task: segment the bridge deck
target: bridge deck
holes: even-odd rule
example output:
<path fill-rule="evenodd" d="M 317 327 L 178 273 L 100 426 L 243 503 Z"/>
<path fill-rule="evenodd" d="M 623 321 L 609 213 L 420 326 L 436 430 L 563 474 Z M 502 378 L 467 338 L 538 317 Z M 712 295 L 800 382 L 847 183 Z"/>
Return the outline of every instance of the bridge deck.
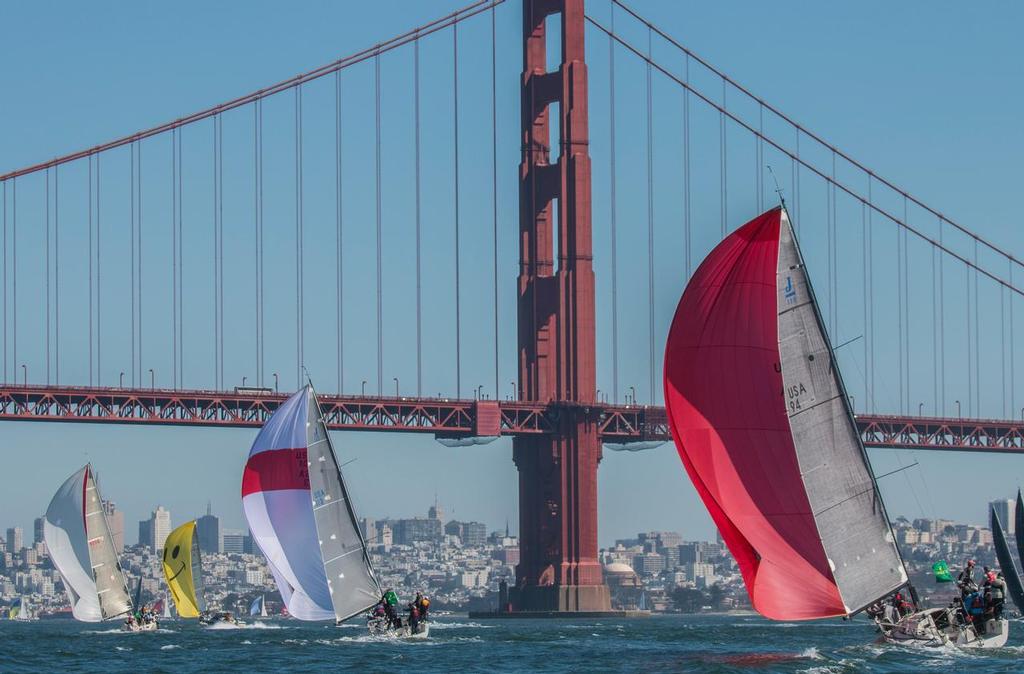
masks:
<path fill-rule="evenodd" d="M 0 386 L 0 420 L 43 421 L 221 427 L 259 427 L 287 396 L 275 393 L 150 389 L 138 389 L 5 385 Z M 338 430 L 387 431 L 426 433 L 452 438 L 495 435 L 526 435 L 552 433 L 560 410 L 572 403 L 507 401 L 319 394 L 319 398 L 329 427 Z M 857 415 L 857 421 L 865 445 L 872 447 L 993 452 L 1024 452 L 1024 423 L 1002 420 L 933 418 L 886 415 Z M 665 411 L 663 407 L 595 404 L 583 406 L 592 412 L 605 442 L 621 443 L 669 440 Z"/>

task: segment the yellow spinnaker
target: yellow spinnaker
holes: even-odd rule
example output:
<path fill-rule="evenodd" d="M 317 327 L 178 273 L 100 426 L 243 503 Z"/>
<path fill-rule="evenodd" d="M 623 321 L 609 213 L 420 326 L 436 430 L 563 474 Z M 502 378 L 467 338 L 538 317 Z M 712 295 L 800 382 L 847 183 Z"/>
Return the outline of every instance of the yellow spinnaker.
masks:
<path fill-rule="evenodd" d="M 197 617 L 206 610 L 205 600 L 203 596 L 203 583 L 199 547 L 195 535 L 196 521 L 191 521 L 180 526 L 171 532 L 166 540 L 163 552 L 163 568 L 166 580 L 174 600 L 179 616 L 185 618 Z"/>

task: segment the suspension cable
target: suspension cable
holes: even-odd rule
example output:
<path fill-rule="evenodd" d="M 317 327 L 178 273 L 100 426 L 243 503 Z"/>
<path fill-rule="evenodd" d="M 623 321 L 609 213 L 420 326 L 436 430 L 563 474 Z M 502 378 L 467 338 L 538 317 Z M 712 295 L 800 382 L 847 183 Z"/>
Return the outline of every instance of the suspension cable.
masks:
<path fill-rule="evenodd" d="M 335 76 L 335 142 L 336 238 L 336 297 L 337 301 L 336 314 L 337 342 L 337 383 L 339 394 L 344 392 L 344 319 L 343 302 L 344 292 L 343 271 L 344 267 L 343 250 L 343 232 L 342 135 L 341 88 L 341 71 L 336 71 Z M 418 50 L 418 41 L 413 44 Z"/>
<path fill-rule="evenodd" d="M 303 179 L 303 135 L 302 86 L 295 87 L 295 140 L 296 144 L 295 165 L 296 187 L 296 290 L 297 312 L 297 377 L 298 387 L 302 386 L 302 370 L 304 363 L 304 264 Z"/>
<path fill-rule="evenodd" d="M 615 42 L 609 34 L 609 86 L 610 174 L 609 195 L 610 199 L 611 277 L 612 347 L 612 402 L 618 404 L 619 378 L 618 358 L 619 354 L 618 337 L 618 292 L 617 274 L 618 270 L 617 249 L 617 194 L 616 145 L 615 64 Z M 613 30 L 615 16 L 614 5 L 611 7 L 611 19 Z"/>
<path fill-rule="evenodd" d="M 375 79 L 375 168 L 376 178 L 375 182 L 376 196 L 376 284 L 377 296 L 376 300 L 377 344 L 377 392 L 379 396 L 383 393 L 383 296 L 382 282 L 383 278 L 382 269 L 382 191 L 381 148 L 381 91 L 380 60 L 379 56 L 374 59 Z"/>
<path fill-rule="evenodd" d="M 454 140 L 454 217 L 455 233 L 454 240 L 455 270 L 456 355 L 456 397 L 461 397 L 461 308 L 460 285 L 460 209 L 459 186 L 460 179 L 459 166 L 459 98 L 458 75 L 458 24 L 452 26 L 453 42 L 453 96 Z"/>
<path fill-rule="evenodd" d="M 649 305 L 648 309 L 649 347 L 649 404 L 655 404 L 656 399 L 655 394 L 656 390 L 655 367 L 656 356 L 655 343 L 655 319 L 654 315 L 655 301 L 655 257 L 654 206 L 653 139 L 653 116 L 652 71 L 649 62 L 646 69 L 646 89 L 647 181 L 648 247 L 648 295 Z M 650 57 L 651 43 L 651 32 L 648 30 L 648 51 Z"/>
<path fill-rule="evenodd" d="M 500 394 L 499 369 L 500 340 L 499 325 L 499 302 L 498 283 L 499 279 L 498 254 L 498 209 L 497 146 L 496 56 L 496 9 L 492 7 L 491 13 L 491 81 L 492 125 L 492 179 L 493 269 L 494 349 L 494 356 L 495 400 L 499 399 Z"/>
<path fill-rule="evenodd" d="M 50 295 L 51 289 L 50 278 L 50 171 L 48 168 L 45 172 L 45 271 L 46 279 L 45 283 L 46 305 L 45 333 L 46 337 L 46 365 L 45 369 L 46 383 L 50 385 L 51 370 L 51 355 L 50 351 L 51 335 L 51 318 Z"/>
<path fill-rule="evenodd" d="M 420 67 L 419 40 L 414 43 L 414 140 L 415 168 L 415 231 L 416 317 L 416 386 L 417 396 L 422 396 L 422 276 L 421 255 L 422 251 L 421 230 L 421 130 L 420 107 Z"/>

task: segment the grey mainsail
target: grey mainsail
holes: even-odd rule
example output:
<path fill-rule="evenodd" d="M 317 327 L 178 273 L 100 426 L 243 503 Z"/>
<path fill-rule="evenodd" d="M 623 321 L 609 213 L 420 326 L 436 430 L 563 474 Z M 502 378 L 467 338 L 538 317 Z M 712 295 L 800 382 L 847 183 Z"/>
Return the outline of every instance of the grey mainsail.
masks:
<path fill-rule="evenodd" d="M 1024 611 L 1024 586 L 1007 542 L 1002 524 L 994 508 L 990 508 L 991 529 L 993 536 L 993 543 L 1000 568 L 1006 582 L 1008 593 L 1018 610 Z"/>
<path fill-rule="evenodd" d="M 847 613 L 855 613 L 907 583 L 908 577 L 899 552 L 845 392 L 788 215 L 783 210 L 779 244 L 777 287 L 778 297 L 778 337 L 784 393 L 792 436 L 803 480 L 819 536 Z"/>
<path fill-rule="evenodd" d="M 382 592 L 373 570 L 351 501 L 327 431 L 315 393 L 309 385 L 309 396 L 307 434 L 310 490 L 313 501 L 313 512 L 320 543 L 322 559 L 336 619 L 342 621 L 370 608 L 380 599 Z"/>
<path fill-rule="evenodd" d="M 91 469 L 87 469 L 85 487 L 85 524 L 91 565 L 103 619 L 109 619 L 129 613 L 133 609 L 126 581 L 119 561 L 105 516 L 101 496 Z"/>

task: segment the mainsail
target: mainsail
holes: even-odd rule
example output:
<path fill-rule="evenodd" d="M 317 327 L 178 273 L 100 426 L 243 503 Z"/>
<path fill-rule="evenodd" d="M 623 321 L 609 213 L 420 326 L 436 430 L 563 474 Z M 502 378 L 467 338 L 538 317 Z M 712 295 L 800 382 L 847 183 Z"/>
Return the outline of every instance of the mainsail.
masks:
<path fill-rule="evenodd" d="M 1015 511 L 1015 538 L 1018 555 L 1024 565 L 1024 498 L 1018 489 Z"/>
<path fill-rule="evenodd" d="M 126 583 L 103 512 L 102 500 L 89 464 L 66 480 L 54 496 L 47 510 L 44 522 L 44 537 L 50 557 L 60 573 L 76 620 L 96 622 L 129 613 L 132 607 Z"/>
<path fill-rule="evenodd" d="M 1002 524 L 994 508 L 990 508 L 990 516 L 994 547 L 999 565 L 1005 579 L 1009 595 L 1019 611 L 1024 611 L 1024 586 L 1007 542 Z"/>
<path fill-rule="evenodd" d="M 163 552 L 163 571 L 180 617 L 189 618 L 197 617 L 207 609 L 204 594 L 204 585 L 198 540 L 195 535 L 196 521 L 190 521 L 173 530 L 166 540 Z"/>
<path fill-rule="evenodd" d="M 701 264 L 684 291 L 671 326 L 665 357 L 665 398 L 671 430 L 684 466 L 739 566 L 754 608 L 767 617 L 785 621 L 853 614 L 906 583 L 907 576 L 861 441 L 786 212 L 778 207 L 752 220 L 722 241 Z"/>
<path fill-rule="evenodd" d="M 267 559 L 289 613 L 303 620 L 344 620 L 371 607 L 383 594 L 376 578 L 312 387 L 306 386 L 284 402 L 262 428 L 251 449 L 242 480 L 243 507 L 253 538 Z"/>

